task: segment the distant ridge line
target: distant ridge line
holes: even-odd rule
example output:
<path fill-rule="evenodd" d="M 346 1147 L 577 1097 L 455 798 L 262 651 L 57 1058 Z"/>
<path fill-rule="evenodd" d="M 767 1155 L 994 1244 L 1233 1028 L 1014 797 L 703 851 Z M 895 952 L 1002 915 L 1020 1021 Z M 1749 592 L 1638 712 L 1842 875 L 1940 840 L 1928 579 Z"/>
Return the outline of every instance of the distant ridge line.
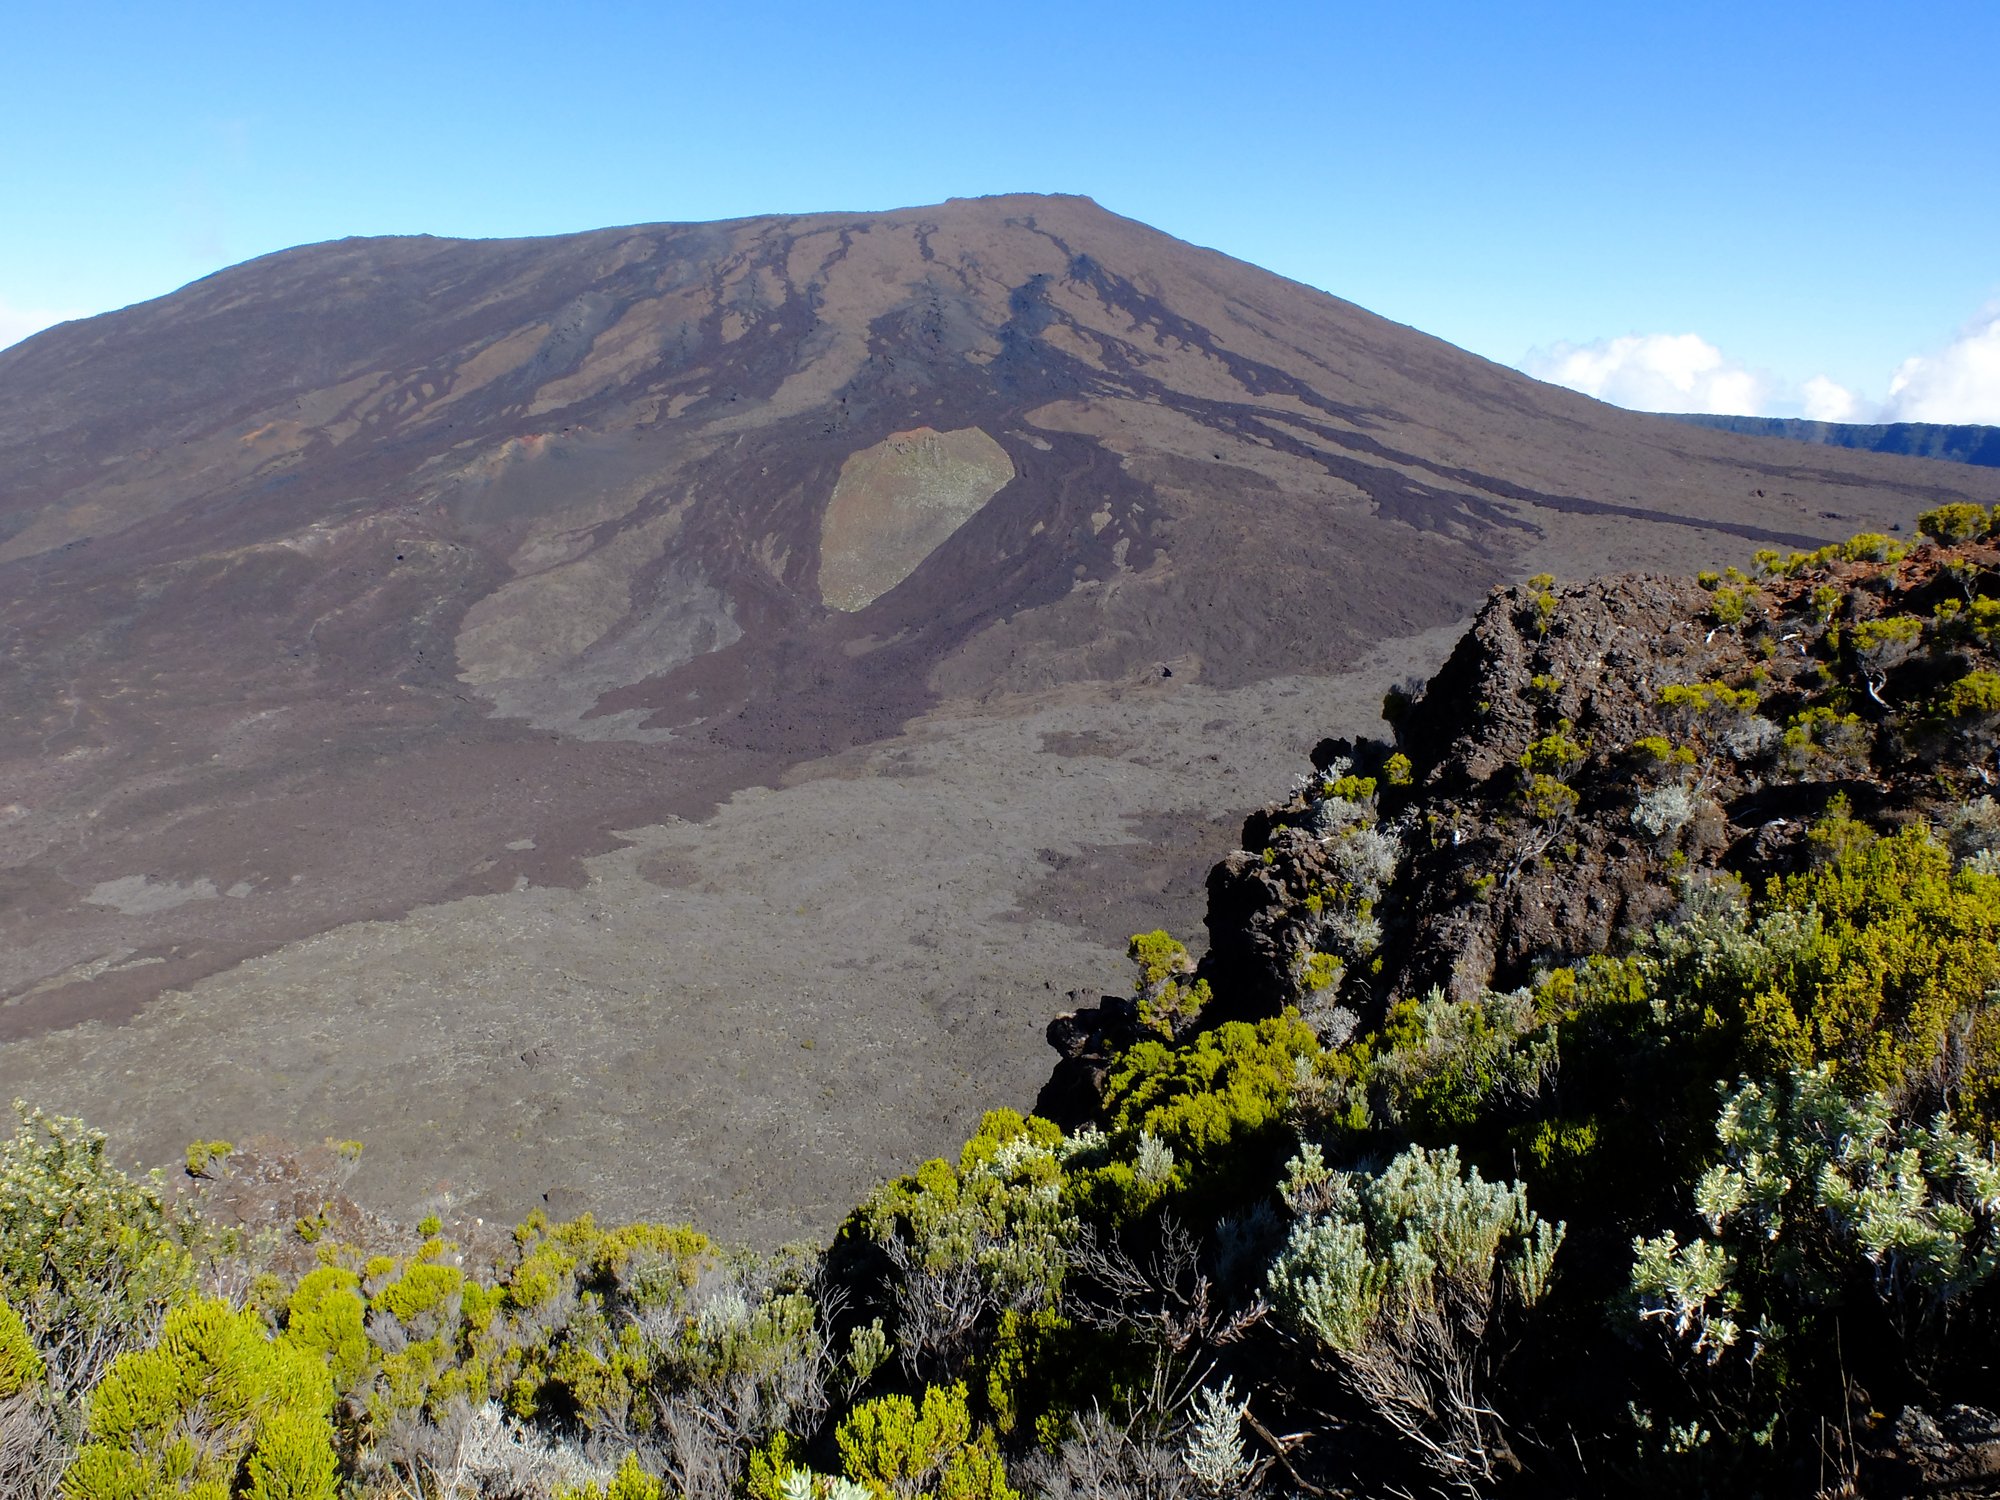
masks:
<path fill-rule="evenodd" d="M 1703 414 L 1668 413 L 1673 420 L 1739 434 L 1773 437 L 1840 448 L 1948 461 L 1983 467 L 2000 468 L 2000 426 L 1968 424 L 1909 423 L 1869 424 L 1836 423 L 1795 419 Z"/>

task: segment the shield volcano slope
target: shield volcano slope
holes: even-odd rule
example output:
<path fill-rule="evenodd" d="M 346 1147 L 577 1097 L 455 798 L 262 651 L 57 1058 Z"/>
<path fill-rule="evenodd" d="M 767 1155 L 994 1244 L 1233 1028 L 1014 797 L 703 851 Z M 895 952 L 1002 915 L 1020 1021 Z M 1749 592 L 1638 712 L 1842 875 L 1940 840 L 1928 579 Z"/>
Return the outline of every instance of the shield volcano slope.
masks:
<path fill-rule="evenodd" d="M 286 984 L 349 983 L 360 961 L 329 935 L 470 902 L 541 903 L 578 954 L 621 943 L 588 899 L 626 833 L 699 818 L 759 785 L 782 800 L 826 779 L 909 783 L 953 735 L 950 808 L 1006 795 L 1010 833 L 968 860 L 1043 849 L 1076 891 L 1086 843 L 1100 889 L 1199 889 L 1131 849 L 1177 807 L 1219 819 L 1267 799 L 1272 774 L 1328 725 L 1284 695 L 1467 614 L 1491 583 L 1529 571 L 1717 563 L 2000 492 L 2000 476 L 1933 463 L 1800 449 L 1625 413 L 1529 380 L 1332 298 L 1071 199 L 1020 196 L 909 210 L 638 227 L 527 241 L 353 240 L 270 255 L 127 311 L 56 328 L 0 354 L 0 777 L 0 1027 L 9 1087 L 73 1093 L 107 1123 L 162 1143 L 136 1081 L 95 1085 L 34 1040 L 75 1028 L 171 1027 L 164 991 L 200 998 L 257 954 L 288 964 Z M 912 1059 L 954 1025 L 965 1078 L 1002 1054 L 1027 1067 L 1044 979 L 1098 983 L 1135 901 L 1055 902 L 1041 947 L 968 907 L 963 972 L 884 1035 Z M 1106 827 L 1080 828 L 1035 779 L 983 773 L 995 718 L 1062 712 L 1046 762 L 1096 765 Z M 455 939 L 399 943 L 400 1005 L 471 1003 Z M 716 937 L 679 954 L 676 994 L 750 981 L 718 956 L 769 917 L 722 903 L 702 910 Z M 828 1006 L 893 993 L 910 954 L 856 947 L 826 981 Z M 1163 791 L 1141 760 L 1199 770 L 1226 740 L 1248 745 L 1210 797 Z M 289 1117 L 257 1074 L 205 1090 L 197 1056 L 175 1086 L 244 1105 L 248 1123 Z M 799 855 L 778 840 L 740 855 L 733 880 L 776 902 Z M 891 857 L 943 804 L 860 818 L 853 835 Z M 1147 715 L 1169 671 L 1193 718 L 1168 732 Z M 404 1080 L 414 1108 L 472 1077 L 422 1071 Z M 911 1142 L 887 1126 L 841 1148 L 863 1161 Z M 361 1134 L 330 1087 L 307 1126 Z M 1241 735 L 1242 692 L 1275 709 L 1269 735 Z M 263 1025 L 243 988 L 210 1025 Z M 972 1013 L 983 989 L 1015 996 L 1004 1025 Z M 538 997 L 500 983 L 479 1005 L 524 1009 Z M 688 1018 L 668 1007 L 631 1024 L 669 1035 Z M 541 1168 L 484 1178 L 502 1202 Z M 1037 865 L 1007 875 L 1033 908 Z M 655 1121 L 632 1139 L 680 1139 Z"/>

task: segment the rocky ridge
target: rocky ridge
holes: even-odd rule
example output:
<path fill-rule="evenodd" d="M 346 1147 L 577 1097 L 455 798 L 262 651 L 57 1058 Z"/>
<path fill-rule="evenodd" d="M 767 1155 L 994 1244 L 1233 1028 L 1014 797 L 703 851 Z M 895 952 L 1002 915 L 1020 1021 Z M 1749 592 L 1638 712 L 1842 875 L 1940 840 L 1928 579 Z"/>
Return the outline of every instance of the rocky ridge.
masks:
<path fill-rule="evenodd" d="M 1722 870 L 1760 885 L 1801 865 L 1808 826 L 1837 799 L 1878 824 L 1933 818 L 1994 784 L 1999 706 L 1986 693 L 2000 658 L 2000 601 L 1983 593 L 2000 574 L 1995 538 L 1907 545 L 1877 534 L 1809 554 L 1762 553 L 1755 574 L 1626 575 L 1565 585 L 1548 578 L 1495 591 L 1436 676 L 1390 692 L 1395 742 L 1325 741 L 1293 796 L 1250 816 L 1241 849 L 1210 873 L 1206 975 L 1220 996 L 1257 994 L 1309 1006 L 1334 1000 L 1368 1017 L 1435 986 L 1458 999 L 1529 983 L 1538 972 L 1617 948 L 1672 912 L 1688 879 Z M 1315 953 L 1342 955 L 1330 927 L 1341 906 L 1343 842 L 1325 838 L 1331 782 L 1367 776 L 1397 863 L 1376 885 L 1392 893 L 1367 915 L 1380 935 L 1317 997 L 1306 971 Z"/>

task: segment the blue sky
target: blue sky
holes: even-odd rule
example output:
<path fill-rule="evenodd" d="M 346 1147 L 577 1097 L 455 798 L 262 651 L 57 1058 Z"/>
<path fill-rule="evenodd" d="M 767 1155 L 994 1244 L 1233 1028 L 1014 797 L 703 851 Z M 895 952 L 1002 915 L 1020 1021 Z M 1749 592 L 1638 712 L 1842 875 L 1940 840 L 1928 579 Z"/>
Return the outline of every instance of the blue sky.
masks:
<path fill-rule="evenodd" d="M 1841 4 L 1179 4 L 847 5 L 419 4 L 12 6 L 0 30 L 0 343 L 48 320 L 126 305 L 260 252 L 354 233 L 510 235 L 785 211 L 890 207 L 1003 190 L 1084 191 L 1115 210 L 1266 266 L 1477 351 L 1636 405 L 1760 409 L 1842 415 L 2000 421 L 2000 4 L 1947 0 L 1909 9 Z"/>

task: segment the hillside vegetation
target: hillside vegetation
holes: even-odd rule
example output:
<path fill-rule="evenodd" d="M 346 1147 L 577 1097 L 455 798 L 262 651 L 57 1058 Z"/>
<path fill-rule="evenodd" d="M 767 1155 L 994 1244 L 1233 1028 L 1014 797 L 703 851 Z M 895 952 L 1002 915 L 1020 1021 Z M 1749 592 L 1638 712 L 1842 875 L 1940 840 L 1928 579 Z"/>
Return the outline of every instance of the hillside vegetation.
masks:
<path fill-rule="evenodd" d="M 1063 1058 L 1035 1116 L 996 1109 L 959 1154 L 877 1188 L 825 1248 L 751 1257 L 683 1226 L 530 1220 L 496 1244 L 476 1225 L 386 1225 L 341 1198 L 336 1149 L 320 1173 L 202 1141 L 180 1182 L 127 1177 L 85 1125 L 28 1112 L 0 1160 L 0 1490 L 39 1497 L 534 1497 L 603 1500 L 1406 1494 L 1977 1494 L 2000 1468 L 2000 1008 L 2000 806 L 1990 792 L 2000 734 L 2000 554 L 1988 512 L 1961 504 L 1928 514 L 1914 549 L 1878 535 L 1697 580 L 1639 578 L 1499 590 L 1438 676 L 1389 695 L 1395 743 L 1330 743 L 1210 878 L 1210 948 L 1200 963 L 1164 931 L 1133 938 L 1134 990 L 1051 1027 Z"/>

